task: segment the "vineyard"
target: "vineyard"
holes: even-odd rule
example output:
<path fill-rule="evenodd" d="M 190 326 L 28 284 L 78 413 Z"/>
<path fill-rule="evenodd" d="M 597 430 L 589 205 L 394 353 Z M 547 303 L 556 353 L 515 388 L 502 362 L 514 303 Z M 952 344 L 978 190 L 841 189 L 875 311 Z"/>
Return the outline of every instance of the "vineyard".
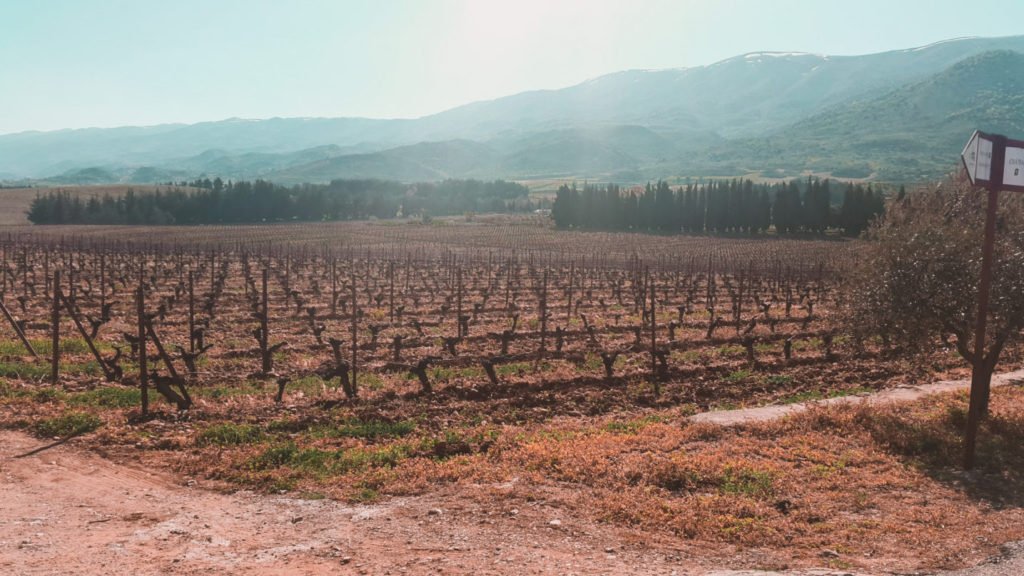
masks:
<path fill-rule="evenodd" d="M 640 235 L 554 232 L 531 220 L 498 218 L 421 225 L 364 223 L 297 226 L 162 228 L 51 228 L 40 234 L 13 228 L 1 235 L 3 323 L 0 362 L 2 425 L 58 438 L 90 433 L 102 450 L 229 485 L 369 502 L 450 483 L 500 481 L 519 476 L 577 483 L 604 494 L 595 514 L 611 522 L 715 542 L 782 546 L 791 530 L 765 527 L 775 521 L 816 523 L 809 510 L 790 517 L 785 474 L 748 454 L 703 454 L 722 433 L 679 424 L 695 412 L 859 394 L 951 370 L 959 365 L 951 350 L 939 350 L 922 365 L 900 361 L 881 335 L 865 337 L 847 333 L 834 319 L 842 303 L 839 269 L 857 250 L 851 242 L 659 237 Z M 699 442 L 695 461 L 615 452 L 607 438 L 645 438 L 653 442 Z M 796 540 L 813 547 L 837 536 L 864 543 L 870 535 L 836 527 L 818 534 L 802 531 Z M 872 456 L 844 447 L 847 462 Z M 615 460 L 625 467 L 626 480 L 607 467 Z M 828 441 L 820 440 L 807 454 L 828 452 Z M 687 498 L 711 491 L 725 500 Z M 599 462 L 584 455 L 590 448 L 605 455 Z M 1006 364 L 1020 362 L 1015 349 Z"/>
<path fill-rule="evenodd" d="M 832 303 L 833 261 L 789 261 L 752 243 L 738 243 L 729 251 L 706 252 L 693 245 L 690 254 L 647 252 L 586 254 L 518 249 L 513 236 L 511 249 L 457 248 L 442 235 L 431 244 L 400 236 L 389 244 L 356 244 L 340 249 L 267 241 L 214 245 L 216 229 L 186 245 L 169 243 L 156 232 L 142 243 L 74 236 L 48 239 L 10 235 L 2 246 L 6 267 L 2 292 L 21 318 L 48 318 L 50 322 L 11 321 L 26 338 L 45 339 L 53 351 L 62 338 L 82 343 L 91 355 L 88 366 L 111 382 L 149 376 L 164 395 L 184 410 L 191 404 L 185 387 L 245 376 L 279 379 L 283 395 L 289 381 L 320 376 L 326 383 L 338 379 L 348 398 L 359 397 L 361 370 L 377 390 L 407 392 L 409 375 L 415 376 L 420 394 L 433 393 L 438 374 L 483 377 L 468 388 L 501 387 L 502 377 L 526 371 L 551 387 L 619 380 L 629 373 L 647 378 L 656 397 L 665 383 L 703 375 L 743 373 L 738 367 L 832 364 L 836 346 L 846 342 L 823 322 Z M 748 392 L 739 387 L 733 391 L 686 390 L 698 407 Z M 61 383 L 60 363 L 51 365 L 50 381 Z M 140 356 L 142 341 L 156 348 Z M 486 247 L 486 237 L 471 242 Z M 164 381 L 181 388 L 175 394 Z"/>

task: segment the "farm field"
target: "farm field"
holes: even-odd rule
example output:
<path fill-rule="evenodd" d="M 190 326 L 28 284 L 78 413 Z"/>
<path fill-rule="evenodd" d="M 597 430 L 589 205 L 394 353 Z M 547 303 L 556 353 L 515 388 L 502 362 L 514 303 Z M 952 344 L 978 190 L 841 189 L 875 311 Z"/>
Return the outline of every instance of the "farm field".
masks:
<path fill-rule="evenodd" d="M 900 406 L 817 409 L 790 419 L 725 428 L 689 420 L 695 413 L 847 396 L 967 374 L 954 351 L 940 348 L 921 362 L 903 360 L 880 337 L 849 334 L 838 320 L 843 301 L 840 270 L 843 260 L 856 257 L 857 244 L 845 241 L 555 233 L 533 217 L 479 217 L 422 223 L 374 222 L 194 228 L 12 227 L 0 230 L 3 300 L 39 357 L 34 359 L 6 322 L 0 330 L 0 426 L 44 439 L 76 437 L 69 443 L 109 459 L 219 490 L 251 490 L 259 495 L 373 508 L 412 498 L 430 507 L 408 523 L 466 507 L 517 535 L 519 513 L 534 535 L 600 531 L 599 555 L 636 554 L 657 560 L 657 569 L 715 567 L 773 569 L 820 567 L 875 572 L 956 569 L 982 561 L 1009 539 L 1022 540 L 1021 485 L 1024 392 L 1012 385 L 996 392 L 977 474 L 956 473 L 966 395 L 954 394 Z M 1021 349 L 1007 350 L 1005 369 L 1021 366 Z M 56 316 L 59 359 L 55 380 L 51 362 Z M 448 571 L 480 571 L 483 560 L 478 559 Z M 192 556 L 181 568 L 209 568 Z M 473 546 L 501 545 L 492 535 Z"/>
<path fill-rule="evenodd" d="M 763 267 L 766 262 L 785 267 L 833 266 L 845 259 L 856 244 L 842 239 L 737 236 L 733 237 L 662 235 L 614 232 L 563 232 L 552 229 L 549 217 L 530 215 L 478 215 L 470 217 L 444 217 L 424 223 L 417 219 L 367 221 L 214 226 L 120 226 L 86 225 L 0 226 L 0 239 L 52 243 L 73 239 L 84 246 L 102 245 L 113 251 L 122 245 L 150 249 L 274 250 L 312 254 L 332 251 L 340 257 L 355 256 L 433 258 L 444 252 L 464 252 L 479 258 L 570 258 L 621 265 L 631 259 L 639 258 L 649 263 L 706 265 L 709 259 L 718 267 Z"/>

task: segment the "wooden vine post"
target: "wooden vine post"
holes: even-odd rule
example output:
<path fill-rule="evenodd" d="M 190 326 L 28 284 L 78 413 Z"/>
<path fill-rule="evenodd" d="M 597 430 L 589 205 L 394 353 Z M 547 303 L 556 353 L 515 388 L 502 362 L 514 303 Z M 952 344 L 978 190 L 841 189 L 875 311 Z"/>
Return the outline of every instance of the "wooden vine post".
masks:
<path fill-rule="evenodd" d="M 570 270 L 568 282 L 567 306 L 566 317 L 567 329 L 572 316 L 573 288 L 573 282 L 575 271 L 575 261 L 573 260 L 570 265 Z"/>
<path fill-rule="evenodd" d="M 389 322 L 394 325 L 395 318 L 394 295 L 394 261 L 390 259 L 389 264 Z"/>
<path fill-rule="evenodd" d="M 188 321 L 189 343 L 189 350 L 190 354 L 195 354 L 195 312 L 194 289 L 194 272 L 190 269 L 188 279 Z"/>
<path fill-rule="evenodd" d="M 546 267 L 542 279 L 542 286 L 539 306 L 540 314 L 541 339 L 540 346 L 540 351 L 542 355 L 546 350 L 547 322 L 547 281 L 548 275 Z"/>
<path fill-rule="evenodd" d="M 101 251 L 100 258 L 100 309 L 105 311 L 106 297 L 105 289 L 106 283 L 105 256 Z"/>
<path fill-rule="evenodd" d="M 332 257 L 331 262 L 331 307 L 330 305 L 332 319 L 337 317 L 337 302 L 338 298 L 337 289 L 336 262 L 337 264 L 336 258 Z"/>
<path fill-rule="evenodd" d="M 139 367 L 139 383 L 141 395 L 141 414 L 146 417 L 149 413 L 147 352 L 145 312 L 145 290 L 142 279 L 142 273 L 140 268 L 140 279 L 136 294 L 137 312 L 138 365 Z"/>
<path fill-rule="evenodd" d="M 352 357 L 351 376 L 351 384 L 354 398 L 357 394 L 357 376 L 358 326 L 358 316 L 357 295 L 355 271 L 355 267 L 353 265 L 351 275 L 351 298 L 352 302 L 351 315 L 351 330 L 352 342 L 351 353 Z"/>
<path fill-rule="evenodd" d="M 52 296 L 51 317 L 51 383 L 55 385 L 58 384 L 59 378 L 60 345 L 60 297 L 61 291 L 60 272 L 59 270 L 54 273 Z"/>
<path fill-rule="evenodd" d="M 456 272 L 457 294 L 456 296 L 457 304 L 456 314 L 457 336 L 460 340 L 464 336 L 463 332 L 462 321 L 463 312 L 462 301 L 463 284 L 462 283 L 462 270 L 460 265 L 456 264 L 457 267 Z"/>
<path fill-rule="evenodd" d="M 657 330 L 657 325 L 655 309 L 656 295 L 655 285 L 651 281 L 650 273 L 648 272 L 647 277 L 648 291 L 650 294 L 650 323 L 651 329 L 650 333 L 651 341 L 651 369 L 653 388 L 655 397 L 660 396 L 660 386 L 658 369 L 657 364 L 657 346 L 656 342 Z"/>
<path fill-rule="evenodd" d="M 269 269 L 263 268 L 262 279 L 261 296 L 262 300 L 260 320 L 260 336 L 259 343 L 261 350 L 261 367 L 263 375 L 271 372 L 272 368 L 272 355 L 268 352 L 269 340 L 269 319 L 268 282 Z"/>

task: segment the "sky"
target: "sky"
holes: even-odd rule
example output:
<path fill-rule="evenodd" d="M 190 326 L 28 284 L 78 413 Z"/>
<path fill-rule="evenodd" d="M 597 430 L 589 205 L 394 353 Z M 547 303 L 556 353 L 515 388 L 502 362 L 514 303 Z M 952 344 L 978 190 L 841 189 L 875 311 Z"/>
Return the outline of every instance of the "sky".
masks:
<path fill-rule="evenodd" d="M 704 66 L 738 54 L 759 51 L 798 51 L 837 55 L 863 54 L 919 46 L 954 37 L 1024 35 L 1024 0 L 844 0 L 149 0 L 0 0 L 0 134 L 20 131 L 209 121 L 230 118 L 362 116 L 380 118 L 419 117 L 468 103 L 535 89 L 556 89 L 617 70 Z"/>

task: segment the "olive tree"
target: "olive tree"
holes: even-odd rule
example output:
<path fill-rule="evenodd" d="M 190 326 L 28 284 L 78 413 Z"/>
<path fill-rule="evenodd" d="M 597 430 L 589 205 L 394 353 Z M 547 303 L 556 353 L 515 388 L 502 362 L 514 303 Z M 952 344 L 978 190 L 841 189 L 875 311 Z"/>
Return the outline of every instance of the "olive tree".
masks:
<path fill-rule="evenodd" d="M 991 378 L 1005 345 L 1018 336 L 1024 322 L 1024 201 L 1018 194 L 1001 194 L 993 256 L 993 275 L 985 341 L 980 355 L 975 352 L 975 334 L 987 192 L 974 190 L 965 178 L 957 175 L 930 189 L 919 190 L 893 202 L 884 215 L 870 226 L 848 271 L 845 317 L 861 335 L 876 335 L 904 352 L 927 352 L 943 342 L 953 347 L 972 366 L 972 389 L 976 392 L 978 417 L 987 415 Z M 975 428 L 967 431 L 965 466 L 972 466 Z"/>

